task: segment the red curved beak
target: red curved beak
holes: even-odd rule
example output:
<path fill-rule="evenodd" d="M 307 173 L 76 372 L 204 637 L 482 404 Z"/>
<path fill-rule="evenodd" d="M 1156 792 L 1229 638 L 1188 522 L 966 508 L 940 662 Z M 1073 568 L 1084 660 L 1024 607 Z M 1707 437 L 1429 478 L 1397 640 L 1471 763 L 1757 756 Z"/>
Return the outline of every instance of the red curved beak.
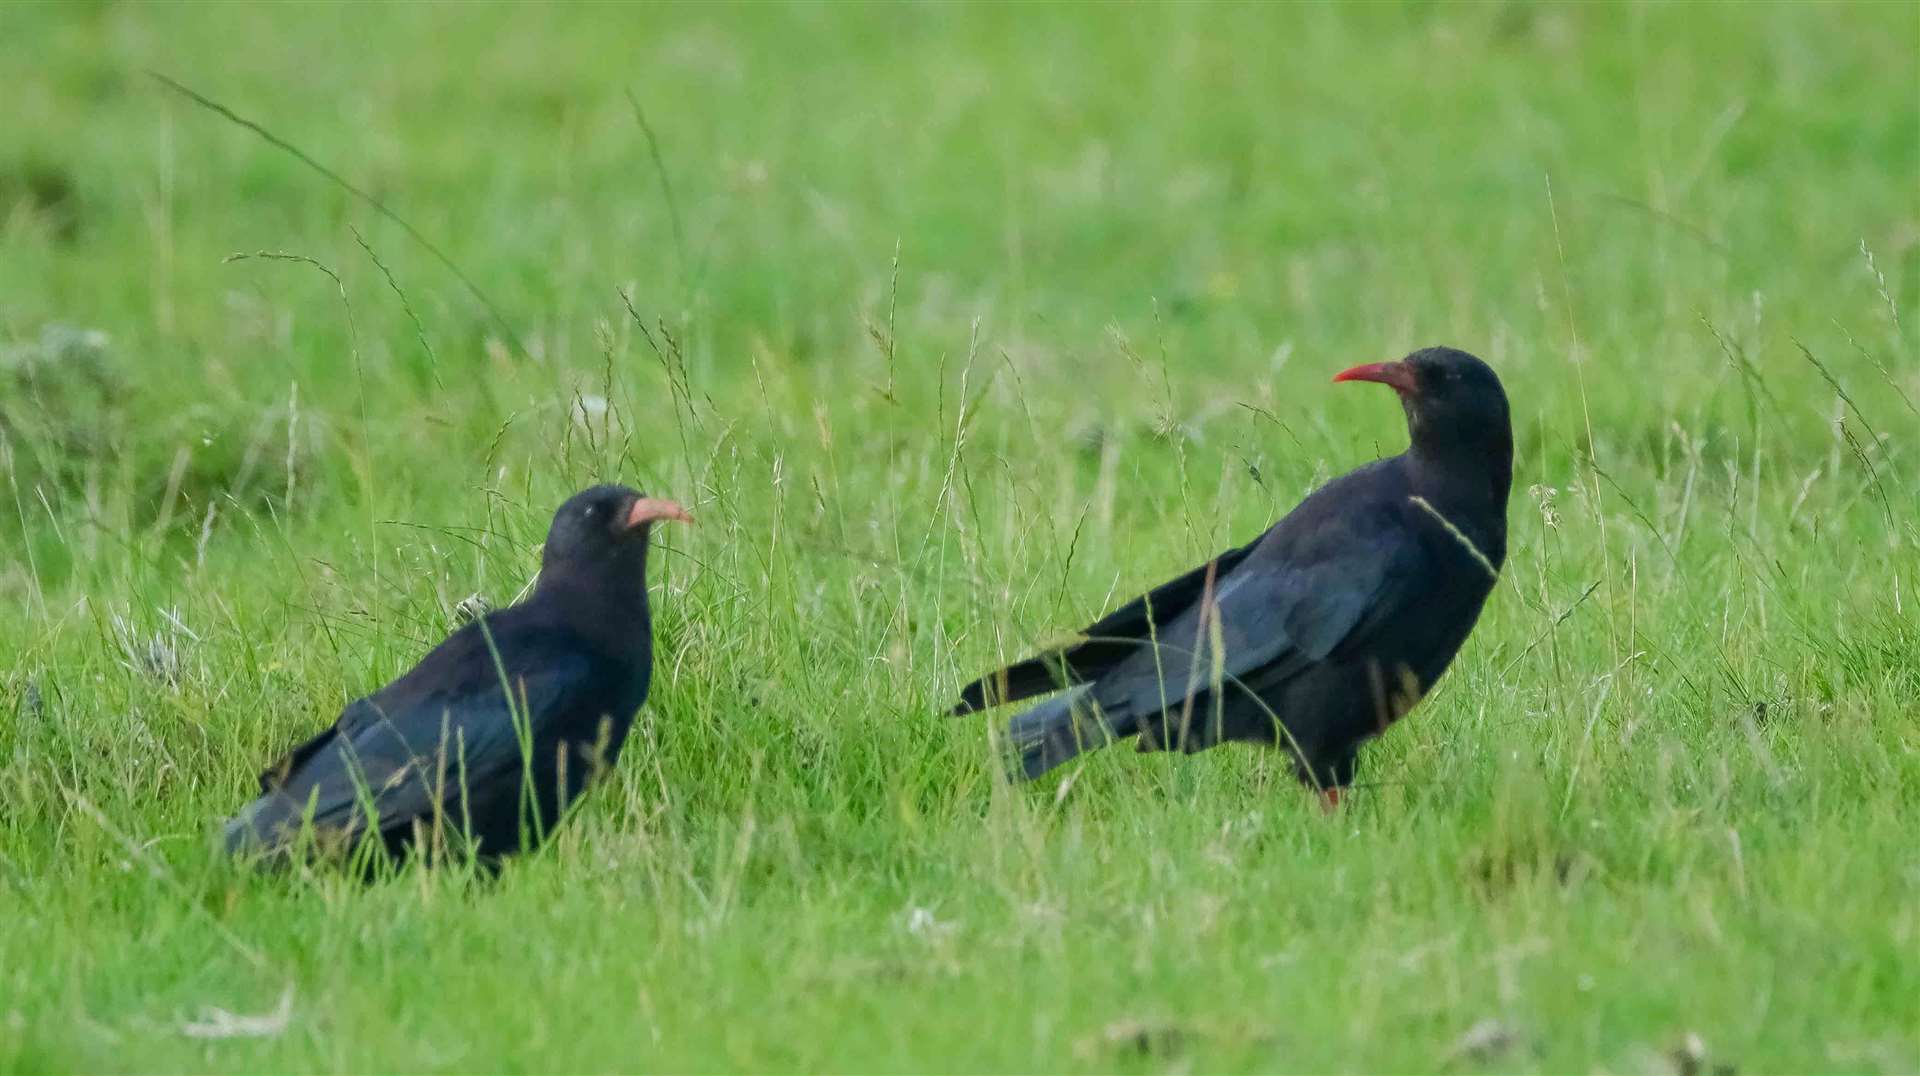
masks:
<path fill-rule="evenodd" d="M 1403 362 L 1385 362 L 1356 366 L 1336 374 L 1333 378 L 1333 382 L 1368 381 L 1387 385 L 1404 395 L 1417 395 L 1417 386 L 1413 373 Z"/>
<path fill-rule="evenodd" d="M 634 501 L 626 518 L 626 528 L 632 529 L 658 521 L 676 521 L 690 524 L 694 522 L 693 517 L 683 506 L 673 500 L 662 498 L 641 497 Z"/>

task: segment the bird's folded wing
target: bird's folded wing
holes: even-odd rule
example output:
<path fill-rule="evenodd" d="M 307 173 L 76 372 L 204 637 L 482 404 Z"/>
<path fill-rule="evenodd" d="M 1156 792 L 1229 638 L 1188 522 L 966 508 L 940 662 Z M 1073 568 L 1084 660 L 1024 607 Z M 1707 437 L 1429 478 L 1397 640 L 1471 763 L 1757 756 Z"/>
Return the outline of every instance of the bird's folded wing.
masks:
<path fill-rule="evenodd" d="M 309 819 L 316 830 L 383 831 L 442 815 L 458 825 L 467 803 L 526 766 L 535 736 L 534 724 L 547 716 L 571 712 L 590 691 L 588 662 L 582 655 L 547 660 L 521 674 L 409 699 L 403 707 L 386 710 L 379 694 L 361 703 L 370 709 L 356 714 L 353 735 L 339 735 L 316 751 L 267 798 L 275 822 L 299 826 Z"/>
<path fill-rule="evenodd" d="M 1095 687 L 1095 700 L 1110 712 L 1150 713 L 1220 684 L 1225 691 L 1252 676 L 1269 685 L 1358 642 L 1403 611 L 1408 580 L 1419 574 L 1422 551 L 1412 543 L 1357 544 L 1303 564 L 1267 557 L 1246 562 L 1219 583 L 1208 606 L 1194 606 L 1163 628 L 1155 646 L 1143 649 L 1111 672 Z"/>
<path fill-rule="evenodd" d="M 350 739 L 378 720 L 379 713 L 368 698 L 360 698 L 348 704 L 333 724 L 313 737 L 296 746 L 259 775 L 258 781 L 261 794 L 271 793 L 284 786 L 288 779 L 319 752 L 333 742 L 337 737 Z"/>
<path fill-rule="evenodd" d="M 1054 691 L 1066 685 L 1091 680 L 1135 655 L 1166 626 L 1191 610 L 1211 585 L 1215 587 L 1239 565 L 1255 545 L 1251 544 L 1230 550 L 1114 610 L 1078 634 L 1076 642 L 1043 652 L 966 685 L 954 713 L 963 714 Z"/>

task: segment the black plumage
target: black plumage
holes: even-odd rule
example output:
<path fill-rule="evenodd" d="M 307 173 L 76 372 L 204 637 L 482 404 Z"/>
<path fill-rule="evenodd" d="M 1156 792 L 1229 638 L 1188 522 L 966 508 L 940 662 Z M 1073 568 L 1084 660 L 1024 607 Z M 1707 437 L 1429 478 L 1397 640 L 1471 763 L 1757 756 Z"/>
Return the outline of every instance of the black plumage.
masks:
<path fill-rule="evenodd" d="M 339 854 L 374 839 L 396 858 L 429 847 L 490 861 L 537 846 L 594 778 L 616 762 L 634 717 L 647 696 L 652 667 L 651 630 L 645 574 L 651 527 L 660 520 L 691 520 L 678 504 L 617 486 L 599 486 L 577 494 L 558 509 L 543 549 L 540 576 L 529 599 L 463 626 L 403 675 L 374 694 L 350 703 L 332 726 L 296 748 L 260 778 L 260 795 L 225 826 L 225 843 L 231 853 L 275 857 L 302 848 Z"/>
<path fill-rule="evenodd" d="M 1407 452 L 1356 469 L 1318 489 L 1259 538 L 1149 592 L 1089 626 L 1076 641 L 990 674 L 963 689 L 958 714 L 1066 689 L 1011 720 L 1009 731 L 1023 774 L 1035 778 L 1082 752 L 1137 735 L 1140 750 L 1198 751 L 1231 740 L 1278 744 L 1292 753 L 1300 780 L 1325 792 L 1331 804 L 1354 777 L 1358 747 L 1411 709 L 1443 673 L 1474 625 L 1504 561 L 1513 447 L 1508 403 L 1498 378 L 1483 361 L 1453 348 L 1427 348 L 1396 362 L 1357 367 L 1334 379 L 1384 382 L 1400 393 L 1411 436 Z"/>

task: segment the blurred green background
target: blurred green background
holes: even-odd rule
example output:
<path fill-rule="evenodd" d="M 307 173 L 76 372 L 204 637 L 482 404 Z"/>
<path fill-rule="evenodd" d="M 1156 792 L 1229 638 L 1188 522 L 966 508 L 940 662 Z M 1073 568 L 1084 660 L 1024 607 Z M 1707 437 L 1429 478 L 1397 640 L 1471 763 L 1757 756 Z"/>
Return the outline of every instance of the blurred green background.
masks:
<path fill-rule="evenodd" d="M 0 551 L 0 894 L 0 1066 L 33 1069 L 1677 1069 L 1911 1069 L 1920 1062 L 1920 867 L 1910 835 L 1920 780 L 1920 631 L 1914 629 L 1920 300 L 1920 6 L 1888 4 L 930 6 L 10 5 L 0 9 Z M 1404 443 L 1391 401 L 1325 383 L 1332 371 L 1442 342 L 1488 358 L 1513 396 L 1520 455 L 1508 578 L 1445 688 L 1364 762 L 1365 791 L 1336 822 L 1317 818 L 1272 756 L 1103 757 L 1032 793 L 1000 781 L 982 724 L 936 718 L 957 683 L 1270 523 L 1317 482 Z M 616 477 L 690 502 L 703 521 L 655 562 L 661 672 L 631 755 L 558 844 L 489 887 L 421 874 L 364 893 L 338 879 L 235 876 L 204 843 L 268 757 L 416 659 L 470 593 L 504 605 L 529 579 L 550 510 L 573 488 Z M 487 298 L 363 200 L 148 74 L 172 77 L 297 146 L 418 228 Z M 233 1032 L 210 1009 L 268 1017 Z"/>

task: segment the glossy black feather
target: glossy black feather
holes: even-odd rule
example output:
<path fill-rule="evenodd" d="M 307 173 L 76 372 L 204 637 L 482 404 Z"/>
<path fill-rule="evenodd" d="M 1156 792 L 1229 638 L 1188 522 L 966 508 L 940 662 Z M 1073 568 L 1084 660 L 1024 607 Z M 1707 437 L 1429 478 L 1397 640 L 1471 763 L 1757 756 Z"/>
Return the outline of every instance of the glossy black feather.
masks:
<path fill-rule="evenodd" d="M 1092 640 L 1035 656 L 963 688 L 958 713 L 1076 685 L 1013 719 L 1008 730 L 1025 776 L 1034 777 L 1086 750 L 1129 736 L 1139 736 L 1140 749 L 1196 751 L 1230 740 L 1276 743 L 1293 752 L 1302 781 L 1328 789 L 1349 784 L 1358 747 L 1412 707 L 1442 674 L 1474 625 L 1506 554 L 1505 510 L 1511 479 L 1511 431 L 1504 392 L 1490 369 L 1464 352 L 1429 348 L 1402 361 L 1420 387 L 1404 395 L 1413 445 L 1404 454 L 1361 467 L 1321 487 L 1263 535 L 1121 608 L 1081 633 Z"/>
<path fill-rule="evenodd" d="M 647 535 L 618 528 L 617 516 L 639 496 L 620 487 L 599 487 L 573 498 L 559 511 L 544 551 L 542 577 L 531 598 L 459 629 L 406 673 L 374 694 L 350 703 L 330 728 L 301 744 L 261 777 L 261 795 L 227 824 L 226 843 L 232 853 L 279 854 L 310 840 L 325 851 L 350 848 L 371 837 L 394 856 L 417 851 L 421 842 L 457 854 L 470 850 L 487 861 L 536 846 L 561 820 L 568 808 L 619 756 L 634 716 L 647 696 L 652 664 L 645 573 Z"/>
<path fill-rule="evenodd" d="M 1219 557 L 1127 603 L 1080 632 L 1077 641 L 1057 650 L 1020 662 L 966 686 L 953 714 L 963 714 L 1046 693 L 1096 677 L 1139 650 L 1139 641 L 1157 633 L 1157 628 L 1192 608 L 1200 599 L 1211 575 L 1215 578 L 1230 571 L 1254 548 L 1250 545 L 1222 553 Z"/>

